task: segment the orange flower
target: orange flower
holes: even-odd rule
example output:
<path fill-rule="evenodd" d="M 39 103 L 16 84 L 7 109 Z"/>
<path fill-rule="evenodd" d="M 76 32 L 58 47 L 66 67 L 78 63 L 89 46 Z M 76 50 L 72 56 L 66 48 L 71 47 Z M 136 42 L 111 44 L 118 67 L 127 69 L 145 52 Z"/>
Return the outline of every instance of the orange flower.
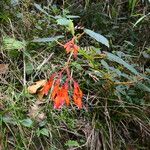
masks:
<path fill-rule="evenodd" d="M 73 37 L 71 41 L 67 42 L 64 46 L 64 48 L 65 48 L 67 53 L 71 52 L 72 51 L 73 51 L 74 57 L 77 58 L 78 50 L 79 50 L 79 46 L 78 46 L 74 43 L 75 39 L 75 37 Z"/>
<path fill-rule="evenodd" d="M 69 106 L 70 102 L 69 96 L 68 93 L 68 82 L 66 82 L 63 86 L 63 92 L 65 99 L 66 105 Z"/>
<path fill-rule="evenodd" d="M 63 96 L 62 90 L 61 88 L 58 92 L 58 93 L 55 99 L 54 100 L 54 109 L 60 109 L 64 104 L 65 100 Z"/>
<path fill-rule="evenodd" d="M 78 83 L 74 81 L 74 91 L 73 98 L 75 103 L 78 107 L 80 110 L 82 107 L 82 100 L 83 94 L 80 88 Z"/>
<path fill-rule="evenodd" d="M 56 91 L 57 93 L 57 94 L 54 99 L 54 109 L 60 109 L 64 104 L 66 102 L 67 107 L 70 103 L 68 92 L 68 83 L 66 82 L 63 86 Z"/>
<path fill-rule="evenodd" d="M 51 96 L 52 100 L 54 100 L 57 95 L 60 88 L 59 85 L 60 87 L 60 79 L 57 79 L 57 80 L 54 86 Z"/>
<path fill-rule="evenodd" d="M 43 94 L 47 95 L 49 91 L 53 84 L 54 80 L 55 74 L 52 74 L 50 78 L 40 92 L 41 95 L 45 95 Z"/>

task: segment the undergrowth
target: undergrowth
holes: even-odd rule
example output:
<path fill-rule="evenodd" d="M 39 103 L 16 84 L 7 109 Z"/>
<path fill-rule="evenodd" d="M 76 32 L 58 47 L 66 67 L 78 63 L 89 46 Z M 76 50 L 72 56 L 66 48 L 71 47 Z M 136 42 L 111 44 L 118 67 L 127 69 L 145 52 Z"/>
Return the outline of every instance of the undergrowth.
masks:
<path fill-rule="evenodd" d="M 150 3 L 148 0 L 110 1 L 87 0 L 75 1 L 69 0 L 63 1 L 1 0 L 0 5 L 0 79 L 0 149 L 5 150 L 9 149 L 20 150 L 61 150 L 65 149 L 72 150 L 81 149 L 98 150 L 102 149 L 107 150 L 129 149 L 149 150 L 150 146 L 149 140 L 150 136 L 150 113 L 149 109 L 150 103 L 150 44 L 150 36 L 149 32 L 150 28 Z M 59 72 L 66 62 L 69 55 L 65 51 L 62 45 L 71 40 L 76 35 L 76 44 L 80 47 L 77 58 L 70 57 L 70 72 L 74 79 L 77 80 L 83 92 L 82 105 L 82 109 L 79 109 L 71 102 L 70 106 L 64 106 L 59 110 L 53 108 L 53 103 L 48 95 L 39 100 L 37 94 L 30 94 L 27 88 L 37 81 L 46 80 L 55 72 Z M 67 78 L 62 78 L 63 81 Z"/>

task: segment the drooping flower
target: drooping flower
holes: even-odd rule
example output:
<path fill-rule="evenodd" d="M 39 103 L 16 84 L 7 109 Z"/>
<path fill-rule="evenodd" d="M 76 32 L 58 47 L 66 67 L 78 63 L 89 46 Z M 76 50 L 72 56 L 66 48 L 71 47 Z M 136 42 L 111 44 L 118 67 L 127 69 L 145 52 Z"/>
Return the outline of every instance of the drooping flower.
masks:
<path fill-rule="evenodd" d="M 57 91 L 57 95 L 54 100 L 54 109 L 59 109 L 64 105 L 65 101 L 65 99 L 63 95 L 62 88 L 61 88 Z"/>
<path fill-rule="evenodd" d="M 73 37 L 72 40 L 71 40 L 64 45 L 64 49 L 65 48 L 67 53 L 71 52 L 72 51 L 73 51 L 74 57 L 77 58 L 78 51 L 79 49 L 79 45 L 78 47 L 75 43 L 75 37 Z"/>
<path fill-rule="evenodd" d="M 73 98 L 75 103 L 78 107 L 80 110 L 82 107 L 82 100 L 83 94 L 80 88 L 78 83 L 74 81 L 74 87 Z"/>
<path fill-rule="evenodd" d="M 64 104 L 65 102 L 68 107 L 70 103 L 70 101 L 68 93 L 68 82 L 66 82 L 62 87 L 56 88 L 54 89 L 57 90 L 55 94 L 54 92 L 53 98 L 54 104 L 54 108 L 56 109 L 60 109 Z"/>
<path fill-rule="evenodd" d="M 54 80 L 54 78 L 56 74 L 52 74 L 48 81 L 46 82 L 45 86 L 41 89 L 39 93 L 40 97 L 43 97 L 43 95 L 47 95 L 53 84 Z"/>
<path fill-rule="evenodd" d="M 65 99 L 66 105 L 69 106 L 70 102 L 69 96 L 68 93 L 69 90 L 68 83 L 67 81 L 63 86 L 63 92 Z"/>
<path fill-rule="evenodd" d="M 51 97 L 53 101 L 58 94 L 58 92 L 60 88 L 60 79 L 57 79 L 52 92 Z"/>

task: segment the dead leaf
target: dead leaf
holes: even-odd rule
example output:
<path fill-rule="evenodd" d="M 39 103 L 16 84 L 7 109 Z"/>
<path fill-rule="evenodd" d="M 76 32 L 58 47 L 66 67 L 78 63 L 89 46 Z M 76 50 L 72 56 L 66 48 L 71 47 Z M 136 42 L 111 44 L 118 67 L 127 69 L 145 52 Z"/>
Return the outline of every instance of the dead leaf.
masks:
<path fill-rule="evenodd" d="M 40 91 L 39 89 L 38 95 L 38 99 L 41 100 L 42 100 L 42 99 L 44 95 L 42 91 L 43 91 L 43 87 Z"/>
<path fill-rule="evenodd" d="M 6 74 L 6 73 L 8 70 L 8 64 L 0 64 L 0 74 Z"/>
<path fill-rule="evenodd" d="M 45 85 L 47 81 L 45 80 L 41 80 L 34 83 L 34 84 L 28 87 L 28 92 L 31 94 L 35 94 L 39 88 L 44 86 Z"/>

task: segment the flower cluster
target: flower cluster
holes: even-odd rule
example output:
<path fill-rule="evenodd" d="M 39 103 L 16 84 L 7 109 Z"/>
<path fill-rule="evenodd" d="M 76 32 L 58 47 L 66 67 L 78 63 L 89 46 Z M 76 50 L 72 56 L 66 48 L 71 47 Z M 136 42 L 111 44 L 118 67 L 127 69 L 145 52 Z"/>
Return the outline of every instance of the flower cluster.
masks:
<path fill-rule="evenodd" d="M 69 81 L 71 81 L 70 78 L 67 78 L 65 82 L 62 85 L 61 81 L 62 83 L 62 75 L 60 74 L 53 74 L 47 82 L 40 92 L 41 95 L 44 96 L 42 95 L 47 95 L 50 90 L 51 90 L 50 98 L 54 103 L 54 109 L 58 109 L 62 108 L 62 107 L 65 103 L 68 107 L 70 104 L 70 99 L 71 95 L 70 97 L 69 92 L 71 85 L 71 83 L 69 88 Z M 79 109 L 83 108 L 82 107 L 82 100 L 83 94 L 80 88 L 78 83 L 72 79 L 73 85 L 73 93 L 72 97 L 74 101 L 74 102 Z"/>
<path fill-rule="evenodd" d="M 73 99 L 76 106 L 80 109 L 82 108 L 82 100 L 83 94 L 81 89 L 80 88 L 78 83 L 71 77 L 69 69 L 69 65 L 71 58 L 73 52 L 74 59 L 75 58 L 77 58 L 78 50 L 79 50 L 79 46 L 76 45 L 75 42 L 76 37 L 73 37 L 71 40 L 64 45 L 60 43 L 59 44 L 65 48 L 67 53 L 71 53 L 66 64 L 62 69 L 60 72 L 52 74 L 48 81 L 46 83 L 40 91 L 39 94 L 39 98 L 41 98 L 45 95 L 48 95 L 49 91 L 51 91 L 50 94 L 50 98 L 54 103 L 54 108 L 56 109 L 60 109 L 65 103 L 68 107 L 70 104 L 70 99 Z M 62 75 L 65 70 L 67 75 L 65 82 L 63 81 L 64 77 L 62 80 Z"/>
<path fill-rule="evenodd" d="M 73 52 L 74 58 L 78 58 L 77 57 L 78 52 L 79 48 L 80 47 L 75 44 L 75 37 L 73 37 L 72 40 L 71 40 L 64 45 L 64 49 L 65 48 L 67 53 L 74 51 Z"/>

